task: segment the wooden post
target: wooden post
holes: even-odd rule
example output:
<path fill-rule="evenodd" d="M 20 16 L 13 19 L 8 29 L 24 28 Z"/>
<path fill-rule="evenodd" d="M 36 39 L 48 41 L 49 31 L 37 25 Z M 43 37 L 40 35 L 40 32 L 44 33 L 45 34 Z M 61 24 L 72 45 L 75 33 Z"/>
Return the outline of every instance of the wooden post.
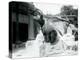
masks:
<path fill-rule="evenodd" d="M 34 40 L 35 39 L 34 34 L 34 25 L 33 16 L 31 15 L 29 15 L 29 19 L 28 30 L 28 40 Z"/>

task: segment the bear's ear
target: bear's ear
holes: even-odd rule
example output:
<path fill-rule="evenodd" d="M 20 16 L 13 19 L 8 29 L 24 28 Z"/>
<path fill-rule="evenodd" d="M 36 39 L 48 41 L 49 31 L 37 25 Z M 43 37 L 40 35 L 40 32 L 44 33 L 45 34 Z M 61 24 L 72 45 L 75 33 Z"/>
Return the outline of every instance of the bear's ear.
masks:
<path fill-rule="evenodd" d="M 42 28 L 45 22 L 43 18 L 43 15 L 40 15 L 39 23 L 41 26 Z"/>

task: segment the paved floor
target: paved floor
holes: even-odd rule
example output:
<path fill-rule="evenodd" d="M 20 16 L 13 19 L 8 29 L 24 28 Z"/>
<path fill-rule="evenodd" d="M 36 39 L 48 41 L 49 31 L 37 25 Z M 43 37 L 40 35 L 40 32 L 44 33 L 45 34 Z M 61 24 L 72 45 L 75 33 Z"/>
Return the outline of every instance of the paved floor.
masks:
<path fill-rule="evenodd" d="M 40 57 L 40 51 L 41 50 L 40 47 L 43 43 L 42 42 L 44 39 L 43 35 L 41 31 L 39 33 L 37 36 L 36 39 L 32 41 L 28 41 L 28 42 L 26 42 L 26 48 L 24 48 L 18 51 L 13 53 L 13 58 L 27 58 L 28 57 L 29 58 L 29 57 Z M 52 45 L 49 44 L 45 44 L 46 45 L 46 48 L 45 51 L 46 53 L 45 56 L 67 55 L 68 53 L 65 52 L 62 45 L 62 41 L 59 41 L 57 45 L 55 45 L 53 48 Z M 71 51 L 72 53 L 74 53 L 74 51 Z M 52 49 L 51 48 L 52 48 Z M 51 49 L 51 50 L 50 50 Z M 69 51 L 68 51 L 69 52 Z"/>

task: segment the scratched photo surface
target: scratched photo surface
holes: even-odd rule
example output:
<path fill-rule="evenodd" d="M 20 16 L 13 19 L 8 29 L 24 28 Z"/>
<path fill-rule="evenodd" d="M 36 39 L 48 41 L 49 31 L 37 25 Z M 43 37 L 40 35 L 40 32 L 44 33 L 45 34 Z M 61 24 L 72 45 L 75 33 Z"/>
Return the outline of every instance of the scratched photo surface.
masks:
<path fill-rule="evenodd" d="M 12 58 L 24 58 L 41 57 L 50 57 L 66 55 L 77 55 L 78 53 L 78 7 L 73 5 L 63 5 L 51 3 L 47 3 L 31 2 L 27 2 L 11 1 L 13 2 L 9 2 L 9 57 Z"/>

